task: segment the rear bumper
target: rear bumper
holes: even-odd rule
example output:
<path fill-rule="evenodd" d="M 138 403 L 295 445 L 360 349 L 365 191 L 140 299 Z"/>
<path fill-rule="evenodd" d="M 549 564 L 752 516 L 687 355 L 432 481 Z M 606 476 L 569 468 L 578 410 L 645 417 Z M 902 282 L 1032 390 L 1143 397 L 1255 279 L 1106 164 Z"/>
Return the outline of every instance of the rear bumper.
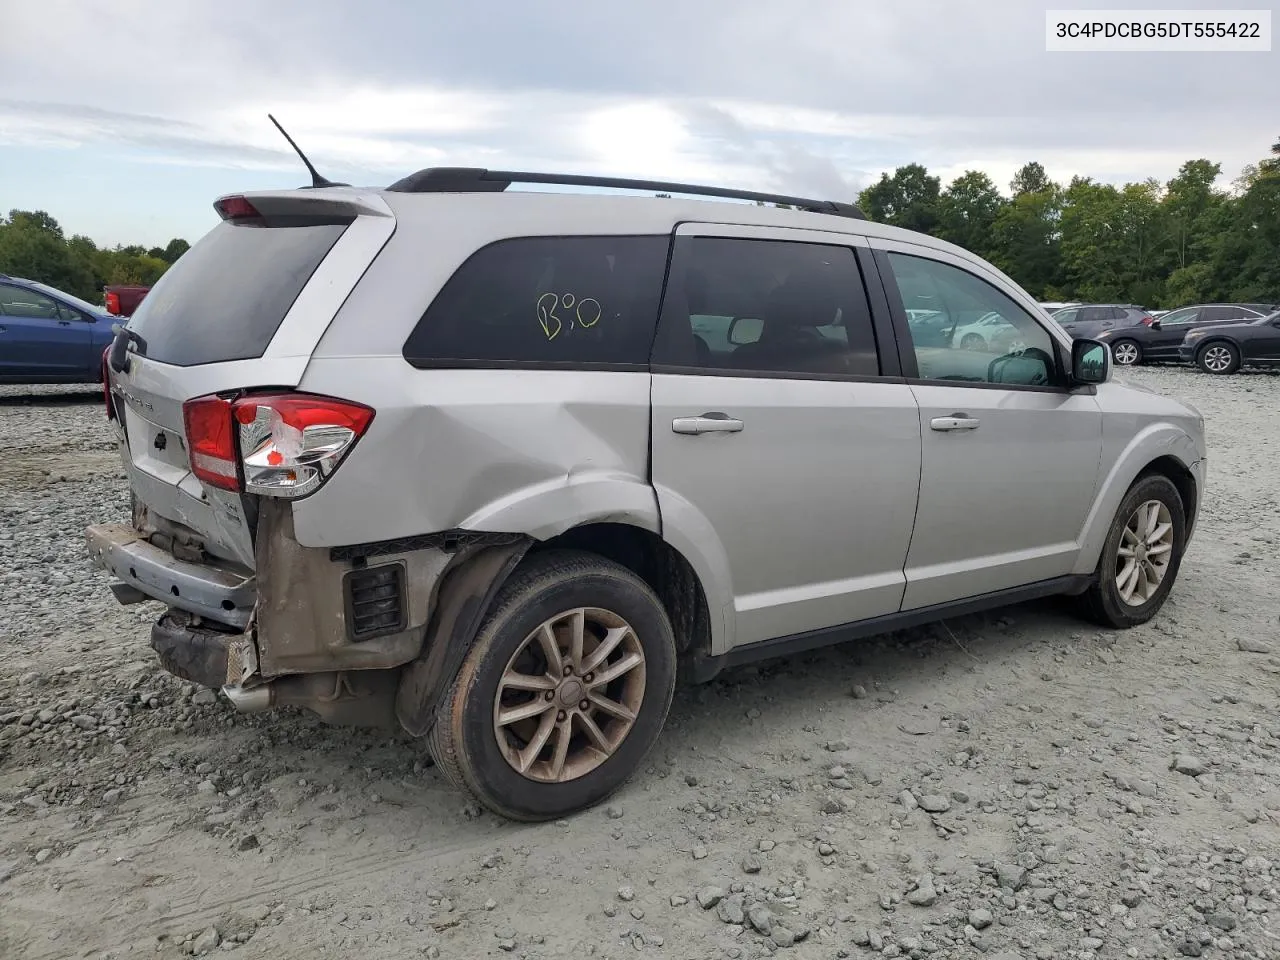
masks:
<path fill-rule="evenodd" d="M 88 527 L 85 533 L 89 554 L 93 561 L 145 595 L 174 607 L 244 630 L 248 623 L 256 598 L 256 586 L 253 576 L 244 576 L 224 567 L 183 561 L 146 541 L 136 529 L 126 524 L 105 524 Z"/>

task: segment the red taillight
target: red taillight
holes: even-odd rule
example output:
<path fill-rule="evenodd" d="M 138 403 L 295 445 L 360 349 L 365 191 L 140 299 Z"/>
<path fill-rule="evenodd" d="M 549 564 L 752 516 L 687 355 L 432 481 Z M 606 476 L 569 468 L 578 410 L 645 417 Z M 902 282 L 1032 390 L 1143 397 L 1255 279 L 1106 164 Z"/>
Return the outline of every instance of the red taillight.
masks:
<path fill-rule="evenodd" d="M 106 295 L 106 308 L 108 312 L 114 315 L 120 315 L 121 311 L 120 298 L 118 293 L 109 291 Z"/>
<path fill-rule="evenodd" d="M 242 196 L 228 196 L 220 199 L 214 203 L 215 210 L 224 221 L 262 220 L 261 215 L 251 202 Z"/>
<path fill-rule="evenodd" d="M 109 355 L 111 348 L 109 345 L 104 351 L 102 357 L 102 379 L 107 417 L 109 421 L 116 419 L 116 413 L 111 395 L 110 378 Z"/>
<path fill-rule="evenodd" d="M 201 481 L 217 487 L 262 495 L 291 498 L 302 497 L 318 488 L 337 466 L 374 417 L 374 411 L 364 405 L 300 392 L 247 395 L 233 401 L 206 396 L 184 403 L 184 416 L 192 471 Z"/>
<path fill-rule="evenodd" d="M 184 426 L 187 439 L 191 470 L 202 482 L 221 489 L 238 490 L 240 485 L 231 401 L 215 396 L 206 396 L 187 401 L 183 406 Z"/>

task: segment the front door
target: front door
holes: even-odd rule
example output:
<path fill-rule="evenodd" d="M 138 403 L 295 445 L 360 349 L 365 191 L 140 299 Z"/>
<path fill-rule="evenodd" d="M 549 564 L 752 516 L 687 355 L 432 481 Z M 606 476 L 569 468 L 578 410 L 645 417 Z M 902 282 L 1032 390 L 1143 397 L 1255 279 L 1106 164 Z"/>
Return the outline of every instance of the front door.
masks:
<path fill-rule="evenodd" d="M 956 341 L 942 346 L 913 344 L 903 357 L 904 368 L 913 360 L 918 369 L 906 372 L 919 405 L 922 445 L 922 476 L 916 519 L 906 566 L 904 611 L 977 596 L 1068 574 L 1075 564 L 1080 536 L 1098 480 L 1102 435 L 1102 414 L 1091 392 L 1067 390 L 1059 346 L 1029 308 L 1018 303 L 1016 289 L 1001 289 L 1004 281 L 957 257 L 913 245 L 874 241 L 886 249 L 879 257 L 900 331 L 911 329 L 904 319 L 922 290 L 956 317 L 993 311 L 1018 331 L 1000 351 L 977 352 Z"/>
<path fill-rule="evenodd" d="M 722 619 L 737 646 L 897 612 L 900 606 L 920 472 L 919 418 L 909 385 L 883 377 L 864 284 L 853 246 L 860 238 L 801 231 L 703 225 L 679 227 L 652 367 L 652 474 L 662 516 L 664 538 L 700 551 L 718 571 L 727 609 L 709 611 Z"/>

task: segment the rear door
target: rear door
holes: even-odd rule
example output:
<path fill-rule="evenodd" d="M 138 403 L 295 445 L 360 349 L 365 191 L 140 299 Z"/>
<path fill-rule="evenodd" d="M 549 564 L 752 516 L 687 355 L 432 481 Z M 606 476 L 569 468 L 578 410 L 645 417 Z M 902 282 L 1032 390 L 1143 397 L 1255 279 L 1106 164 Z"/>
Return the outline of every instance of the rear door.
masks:
<path fill-rule="evenodd" d="M 213 229 L 164 274 L 126 325 L 143 343 L 129 357 L 128 370 L 110 372 L 112 394 L 121 427 L 125 465 L 135 497 L 151 512 L 196 534 L 210 554 L 253 567 L 253 548 L 244 506 L 237 494 L 205 487 L 189 470 L 182 404 L 193 397 L 254 387 L 293 387 L 299 383 L 314 347 L 345 298 L 393 230 L 394 221 L 382 201 L 345 192 L 311 194 L 249 195 L 263 216 L 244 220 L 228 219 Z"/>
<path fill-rule="evenodd" d="M 1091 391 L 1067 389 L 1059 345 L 1040 319 L 1001 278 L 948 253 L 913 244 L 876 239 L 877 257 L 904 348 L 901 363 L 919 405 L 922 463 L 918 508 L 906 564 L 904 611 L 974 597 L 1069 574 L 1077 558 L 1078 541 L 1097 483 L 1102 441 L 1102 415 Z M 1019 331 L 1005 354 L 975 353 L 956 344 L 946 347 L 913 343 L 903 309 L 911 309 L 913 292 L 928 287 L 936 289 L 946 311 L 962 315 L 977 309 L 995 312 Z"/>
<path fill-rule="evenodd" d="M 662 516 L 664 537 L 678 546 L 716 559 L 728 579 L 729 608 L 710 612 L 723 617 L 738 646 L 897 612 L 900 607 L 920 470 L 920 437 L 915 399 L 898 374 L 895 352 L 878 350 L 856 246 L 866 241 L 837 234 L 700 224 L 678 228 L 652 369 L 652 474 Z"/>
<path fill-rule="evenodd" d="M 88 323 L 74 318 L 73 313 L 43 293 L 19 285 L 0 283 L 0 377 L 20 377 L 60 379 L 82 376 L 90 368 L 91 334 Z"/>

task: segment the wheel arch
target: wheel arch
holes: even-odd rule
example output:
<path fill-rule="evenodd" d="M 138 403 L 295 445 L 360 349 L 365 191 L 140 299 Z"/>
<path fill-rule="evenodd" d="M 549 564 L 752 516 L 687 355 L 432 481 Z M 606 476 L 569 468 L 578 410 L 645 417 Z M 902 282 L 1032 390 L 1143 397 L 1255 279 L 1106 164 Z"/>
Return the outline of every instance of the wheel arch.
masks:
<path fill-rule="evenodd" d="M 1096 568 L 1110 526 L 1125 494 L 1142 476 L 1160 474 L 1168 477 L 1178 490 L 1185 503 L 1191 502 L 1187 518 L 1188 536 L 1199 509 L 1200 485 L 1195 469 L 1202 460 L 1194 442 L 1186 432 L 1169 423 L 1151 425 L 1132 439 L 1103 479 L 1079 538 L 1080 548 L 1073 574 L 1092 574 Z"/>
<path fill-rule="evenodd" d="M 615 522 L 596 522 L 576 526 L 555 537 L 537 543 L 529 550 L 529 555 L 552 549 L 575 549 L 596 554 L 626 567 L 647 583 L 658 596 L 671 622 L 680 656 L 695 655 L 712 649 L 717 627 L 703 582 L 693 564 L 682 552 L 652 531 L 635 525 Z"/>

